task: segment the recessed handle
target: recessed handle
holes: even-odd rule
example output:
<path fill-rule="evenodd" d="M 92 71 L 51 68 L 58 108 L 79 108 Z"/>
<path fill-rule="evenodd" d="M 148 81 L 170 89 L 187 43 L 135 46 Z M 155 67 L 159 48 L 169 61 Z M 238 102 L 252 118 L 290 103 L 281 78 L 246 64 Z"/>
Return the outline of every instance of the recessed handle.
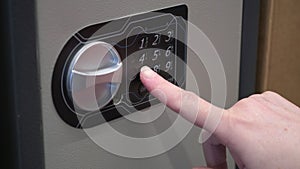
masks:
<path fill-rule="evenodd" d="M 122 79 L 122 63 L 119 54 L 115 48 L 111 45 L 105 42 L 99 41 L 95 42 L 92 42 L 83 46 L 75 55 L 72 59 L 71 63 L 68 69 L 67 80 L 68 97 L 72 100 L 76 110 L 78 111 L 75 112 L 94 111 L 98 110 L 103 107 L 114 97 L 118 90 Z"/>

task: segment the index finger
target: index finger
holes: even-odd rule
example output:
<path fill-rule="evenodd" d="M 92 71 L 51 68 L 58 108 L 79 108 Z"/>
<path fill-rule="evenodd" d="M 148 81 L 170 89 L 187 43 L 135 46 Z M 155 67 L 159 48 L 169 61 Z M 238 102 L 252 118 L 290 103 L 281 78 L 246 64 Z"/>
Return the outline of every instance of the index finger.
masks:
<path fill-rule="evenodd" d="M 141 68 L 140 78 L 142 82 L 147 89 L 152 95 L 156 97 L 174 111 L 179 113 L 185 118 L 191 122 L 195 123 L 198 126 L 205 129 L 218 135 L 220 129 L 220 133 L 226 132 L 223 127 L 222 118 L 219 124 L 216 131 L 211 131 L 210 125 L 204 125 L 205 121 L 208 117 L 212 109 L 220 109 L 209 103 L 192 92 L 186 91 L 172 84 L 164 79 L 147 66 Z M 224 110 L 220 111 L 213 111 L 213 113 L 220 113 Z M 222 116 L 222 114 L 219 115 Z"/>

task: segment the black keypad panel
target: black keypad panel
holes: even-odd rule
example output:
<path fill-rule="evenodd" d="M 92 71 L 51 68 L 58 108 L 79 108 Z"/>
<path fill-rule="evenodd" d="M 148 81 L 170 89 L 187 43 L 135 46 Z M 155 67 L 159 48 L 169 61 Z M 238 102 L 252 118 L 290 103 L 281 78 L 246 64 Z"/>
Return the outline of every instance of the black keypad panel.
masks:
<path fill-rule="evenodd" d="M 107 22 L 94 24 L 86 27 L 75 33 L 68 41 L 62 49 L 55 66 L 52 81 L 52 94 L 54 103 L 58 113 L 63 120 L 70 125 L 77 128 L 86 128 L 95 126 L 100 124 L 149 107 L 160 102 L 150 94 L 140 81 L 139 76 L 139 71 L 142 66 L 147 65 L 171 83 L 183 88 L 185 87 L 186 40 L 187 32 L 187 27 L 186 23 L 188 10 L 186 4 L 172 7 L 112 20 Z M 78 110 L 69 95 L 71 91 L 66 87 L 68 82 L 68 75 L 67 70 L 77 52 L 85 45 L 96 41 L 101 41 L 112 45 L 119 54 L 122 61 L 122 80 L 118 90 L 110 102 L 96 111 Z"/>

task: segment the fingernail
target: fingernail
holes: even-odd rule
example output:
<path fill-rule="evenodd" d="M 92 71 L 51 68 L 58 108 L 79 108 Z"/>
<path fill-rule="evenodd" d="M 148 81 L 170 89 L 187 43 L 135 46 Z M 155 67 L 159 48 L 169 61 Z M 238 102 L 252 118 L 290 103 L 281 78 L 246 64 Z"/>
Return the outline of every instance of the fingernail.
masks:
<path fill-rule="evenodd" d="M 155 74 L 154 71 L 147 66 L 143 66 L 140 71 L 144 77 L 149 79 L 154 77 Z"/>

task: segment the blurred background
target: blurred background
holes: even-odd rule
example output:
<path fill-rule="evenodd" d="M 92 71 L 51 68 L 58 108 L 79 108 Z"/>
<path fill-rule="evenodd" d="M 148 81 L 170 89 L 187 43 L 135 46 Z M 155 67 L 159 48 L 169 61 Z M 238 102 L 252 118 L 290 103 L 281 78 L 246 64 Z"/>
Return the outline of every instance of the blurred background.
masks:
<path fill-rule="evenodd" d="M 260 19 L 259 32 L 258 53 L 257 76 L 257 91 L 260 92 L 268 90 L 271 90 L 279 93 L 300 107 L 300 29 L 300 0 L 261 0 Z"/>

